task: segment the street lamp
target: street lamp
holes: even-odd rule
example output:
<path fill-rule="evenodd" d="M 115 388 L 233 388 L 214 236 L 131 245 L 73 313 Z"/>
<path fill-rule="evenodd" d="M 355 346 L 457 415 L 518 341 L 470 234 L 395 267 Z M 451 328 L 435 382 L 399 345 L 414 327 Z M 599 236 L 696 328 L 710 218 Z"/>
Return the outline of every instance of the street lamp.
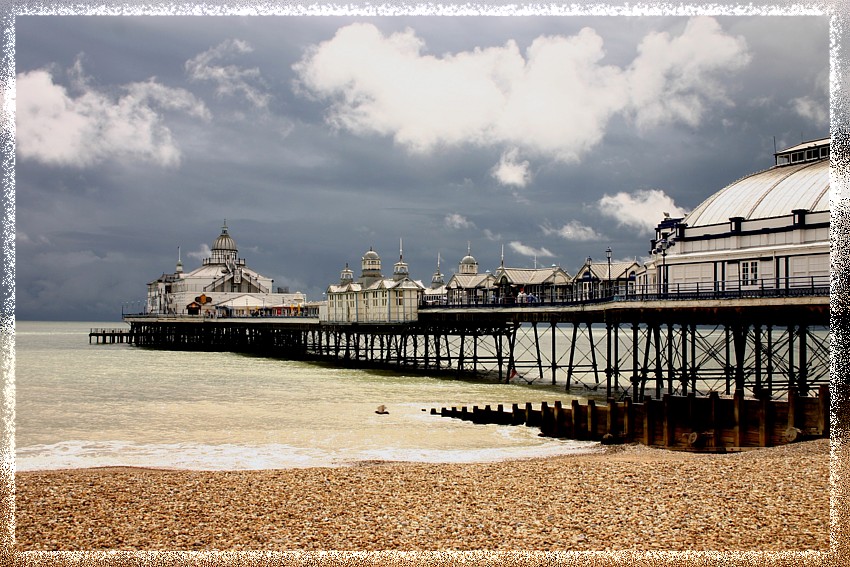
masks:
<path fill-rule="evenodd" d="M 659 243 L 659 249 L 662 255 L 662 269 L 661 273 L 662 291 L 666 297 L 667 289 L 667 284 L 666 261 L 666 252 L 669 247 L 669 243 L 666 239 L 662 239 Z"/>
<path fill-rule="evenodd" d="M 612 251 L 609 245 L 606 250 L 606 254 L 608 266 L 608 272 L 607 276 L 609 291 L 609 295 L 613 296 L 613 288 L 611 278 L 611 263 Z"/>
<path fill-rule="evenodd" d="M 592 263 L 592 259 L 589 255 L 586 259 L 587 271 L 585 274 L 588 280 L 587 289 L 588 295 L 587 299 L 592 299 L 593 295 L 593 280 Z"/>

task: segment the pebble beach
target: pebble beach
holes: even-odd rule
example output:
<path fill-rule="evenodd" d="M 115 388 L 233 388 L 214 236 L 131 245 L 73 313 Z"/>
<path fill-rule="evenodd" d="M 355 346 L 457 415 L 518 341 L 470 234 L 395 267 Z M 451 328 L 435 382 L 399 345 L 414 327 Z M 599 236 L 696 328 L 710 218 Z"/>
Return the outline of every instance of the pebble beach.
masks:
<path fill-rule="evenodd" d="M 412 551 L 437 550 L 604 550 L 826 551 L 829 547 L 829 440 L 823 439 L 784 446 L 718 455 L 675 452 L 635 445 L 605 448 L 590 454 L 473 464 L 363 463 L 347 467 L 244 471 L 186 471 L 133 468 L 96 468 L 16 473 L 16 550 L 389 550 Z"/>

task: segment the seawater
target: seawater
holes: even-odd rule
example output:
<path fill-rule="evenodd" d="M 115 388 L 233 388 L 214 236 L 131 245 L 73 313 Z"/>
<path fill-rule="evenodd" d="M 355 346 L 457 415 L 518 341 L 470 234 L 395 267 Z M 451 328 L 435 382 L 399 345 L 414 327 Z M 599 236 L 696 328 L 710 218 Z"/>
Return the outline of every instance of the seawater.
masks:
<path fill-rule="evenodd" d="M 523 403 L 572 399 L 555 387 L 508 384 L 329 366 L 238 354 L 151 350 L 124 344 L 88 344 L 89 328 L 121 328 L 123 323 L 47 322 L 18 321 L 15 334 L 16 470 L 34 470 L 112 466 L 139 466 L 175 469 L 214 470 L 267 469 L 349 465 L 372 460 L 427 462 L 481 462 L 595 451 L 597 443 L 541 438 L 536 428 L 474 424 L 430 414 L 430 409 L 450 406 Z M 386 406 L 388 415 L 375 414 L 378 405 Z"/>

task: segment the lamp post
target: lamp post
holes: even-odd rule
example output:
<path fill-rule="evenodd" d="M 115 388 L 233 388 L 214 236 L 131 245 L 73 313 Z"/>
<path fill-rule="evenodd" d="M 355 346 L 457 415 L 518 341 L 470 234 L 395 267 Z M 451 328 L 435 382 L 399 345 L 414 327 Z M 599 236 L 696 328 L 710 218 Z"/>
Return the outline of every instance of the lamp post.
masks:
<path fill-rule="evenodd" d="M 659 248 L 662 255 L 662 269 L 661 274 L 662 292 L 665 298 L 666 297 L 667 289 L 666 256 L 666 252 L 669 246 L 667 239 L 662 239 L 659 243 Z"/>
<path fill-rule="evenodd" d="M 587 288 L 588 295 L 587 299 L 592 299 L 593 295 L 593 280 L 592 263 L 592 259 L 589 255 L 586 259 L 587 270 L 586 274 L 589 281 L 588 286 L 588 290 Z"/>
<path fill-rule="evenodd" d="M 611 278 L 611 263 L 612 251 L 609 245 L 606 250 L 606 254 L 608 266 L 607 281 L 608 281 L 609 295 L 613 297 L 613 288 Z"/>

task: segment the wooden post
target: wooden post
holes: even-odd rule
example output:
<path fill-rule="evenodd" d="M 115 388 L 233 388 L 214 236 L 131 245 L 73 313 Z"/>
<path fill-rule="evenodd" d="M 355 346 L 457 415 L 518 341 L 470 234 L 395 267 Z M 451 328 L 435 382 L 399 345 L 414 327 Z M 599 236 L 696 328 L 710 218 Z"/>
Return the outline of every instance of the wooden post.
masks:
<path fill-rule="evenodd" d="M 634 433 L 633 429 L 634 409 L 630 398 L 625 398 L 623 401 L 623 435 L 624 441 L 628 442 L 633 441 Z"/>
<path fill-rule="evenodd" d="M 665 446 L 668 447 L 674 445 L 674 439 L 675 421 L 672 416 L 673 408 L 672 394 L 666 393 L 662 397 L 663 421 L 663 441 Z"/>
<path fill-rule="evenodd" d="M 595 439 L 598 437 L 596 432 L 597 420 L 597 414 L 594 400 L 590 399 L 587 403 L 587 425 L 588 439 Z"/>
<path fill-rule="evenodd" d="M 818 422 L 817 425 L 821 436 L 829 437 L 830 433 L 830 390 L 828 385 L 821 385 L 818 390 L 819 408 Z"/>
<path fill-rule="evenodd" d="M 617 420 L 617 404 L 614 398 L 610 397 L 607 400 L 608 407 L 606 429 L 606 433 L 611 435 L 616 438 L 620 437 Z"/>
<path fill-rule="evenodd" d="M 573 399 L 571 403 L 572 415 L 572 425 L 573 437 L 576 439 L 584 439 L 583 432 L 584 428 L 580 426 L 579 419 L 579 404 L 578 400 Z"/>
<path fill-rule="evenodd" d="M 786 432 L 786 438 L 787 442 L 791 443 L 799 439 L 801 431 L 798 427 L 798 424 L 801 420 L 802 409 L 797 400 L 797 388 L 791 385 L 788 390 L 788 420 Z"/>
<path fill-rule="evenodd" d="M 654 442 L 653 427 L 654 427 L 652 413 L 652 398 L 649 396 L 645 396 L 643 401 L 644 415 L 644 422 L 643 441 L 644 445 L 649 446 Z"/>
<path fill-rule="evenodd" d="M 771 403 L 766 396 L 762 396 L 759 401 L 759 447 L 767 447 L 772 445 L 771 433 L 772 427 Z"/>
<path fill-rule="evenodd" d="M 718 415 L 720 402 L 718 391 L 712 391 L 709 395 L 709 423 L 711 427 L 713 435 L 712 436 L 713 440 L 712 441 L 714 447 L 717 448 L 721 446 L 721 423 Z"/>
<path fill-rule="evenodd" d="M 563 428 L 564 414 L 561 400 L 554 401 L 553 418 L 553 430 L 552 434 L 556 437 L 563 437 L 564 435 Z"/>
<path fill-rule="evenodd" d="M 540 425 L 541 433 L 545 436 L 551 436 L 551 413 L 549 409 L 548 404 L 545 400 L 541 402 L 540 417 Z"/>
<path fill-rule="evenodd" d="M 746 415 L 744 401 L 744 394 L 742 389 L 736 389 L 733 399 L 734 429 L 734 443 L 736 447 L 740 447 L 744 446 L 744 437 L 746 429 Z"/>

